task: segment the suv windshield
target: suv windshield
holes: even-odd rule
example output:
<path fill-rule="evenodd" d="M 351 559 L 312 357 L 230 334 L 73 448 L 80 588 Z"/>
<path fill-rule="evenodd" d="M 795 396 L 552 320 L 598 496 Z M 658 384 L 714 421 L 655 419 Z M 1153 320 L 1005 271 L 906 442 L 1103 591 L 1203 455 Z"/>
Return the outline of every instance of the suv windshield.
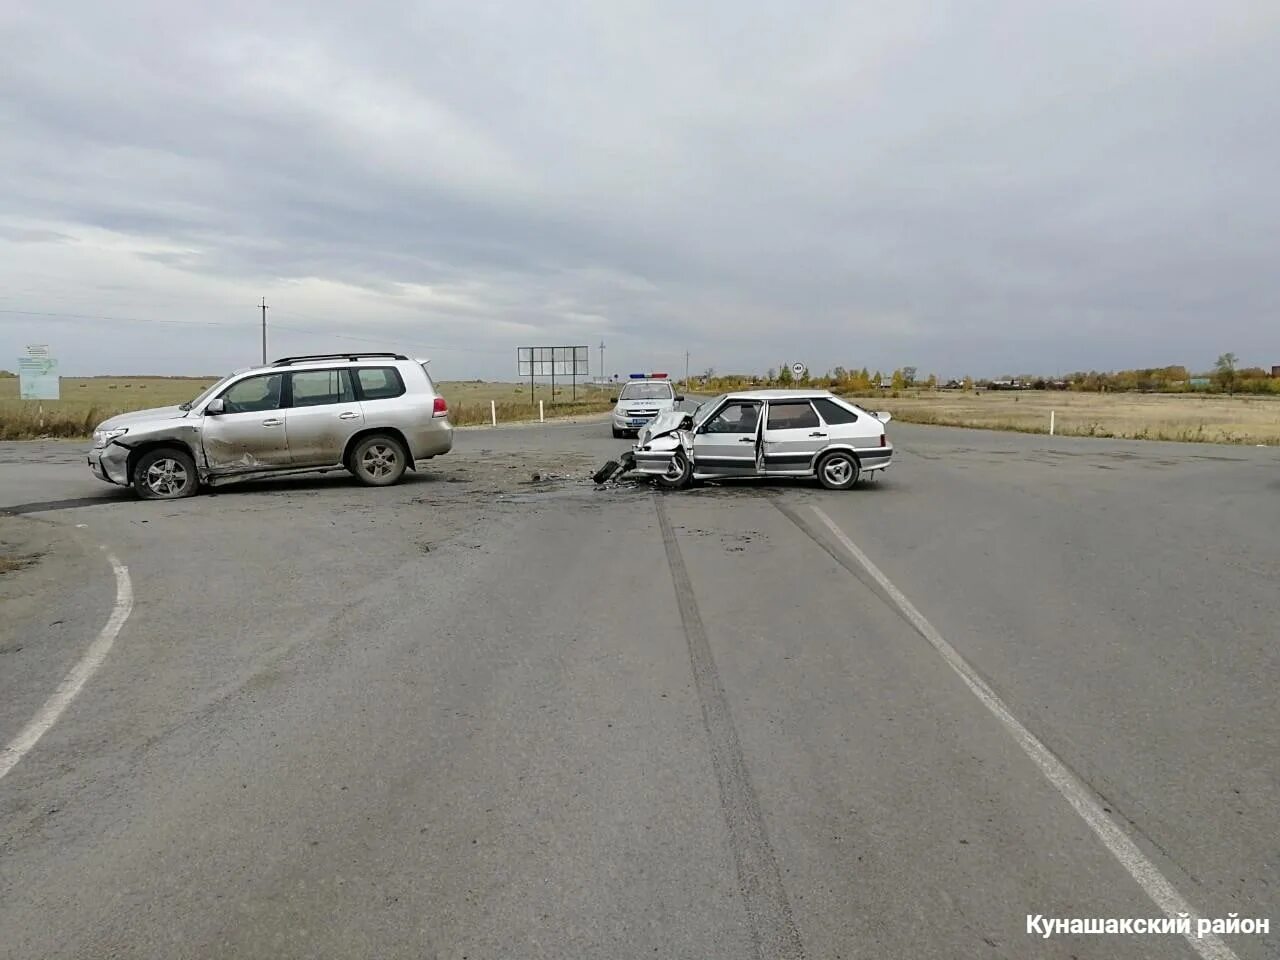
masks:
<path fill-rule="evenodd" d="M 668 382 L 652 382 L 640 381 L 627 384 L 623 389 L 620 395 L 620 400 L 670 399 L 674 396 L 671 386 Z"/>
<path fill-rule="evenodd" d="M 190 410 L 212 395 L 237 374 L 231 374 L 219 380 L 207 388 L 191 400 L 180 405 L 179 408 L 183 410 Z"/>

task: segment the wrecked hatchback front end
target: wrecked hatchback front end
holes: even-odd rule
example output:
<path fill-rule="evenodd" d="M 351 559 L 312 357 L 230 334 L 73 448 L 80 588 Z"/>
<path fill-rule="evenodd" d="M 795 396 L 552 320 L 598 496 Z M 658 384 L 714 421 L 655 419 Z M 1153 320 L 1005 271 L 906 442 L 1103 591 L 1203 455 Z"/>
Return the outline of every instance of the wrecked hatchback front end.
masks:
<path fill-rule="evenodd" d="M 693 420 L 691 413 L 671 410 L 660 415 L 641 431 L 633 448 L 634 462 L 633 471 L 652 476 L 665 476 L 670 471 L 673 459 L 677 453 L 683 453 L 685 458 L 692 460 Z"/>

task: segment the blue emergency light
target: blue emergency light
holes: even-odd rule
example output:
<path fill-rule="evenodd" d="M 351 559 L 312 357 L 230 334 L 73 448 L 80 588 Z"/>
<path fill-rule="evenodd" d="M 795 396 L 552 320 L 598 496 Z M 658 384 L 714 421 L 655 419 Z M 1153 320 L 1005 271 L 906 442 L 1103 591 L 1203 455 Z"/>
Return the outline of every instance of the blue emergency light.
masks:
<path fill-rule="evenodd" d="M 629 375 L 630 379 L 643 379 L 647 376 L 642 373 L 632 373 Z"/>

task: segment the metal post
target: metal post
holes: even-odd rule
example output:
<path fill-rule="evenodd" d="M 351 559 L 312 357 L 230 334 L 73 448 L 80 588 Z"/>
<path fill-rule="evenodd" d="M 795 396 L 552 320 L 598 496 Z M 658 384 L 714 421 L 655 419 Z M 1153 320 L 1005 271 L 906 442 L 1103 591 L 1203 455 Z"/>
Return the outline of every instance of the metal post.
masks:
<path fill-rule="evenodd" d="M 1055 427 L 1056 411 L 1051 409 L 1050 432 L 1049 430 L 1050 436 L 1055 436 Z"/>
<path fill-rule="evenodd" d="M 538 403 L 539 407 L 539 418 L 540 422 L 545 422 L 544 407 L 543 401 L 539 399 Z"/>
<path fill-rule="evenodd" d="M 552 348 L 551 363 L 551 403 L 555 404 L 555 347 Z"/>
<path fill-rule="evenodd" d="M 263 297 L 261 303 L 261 310 L 262 316 L 261 327 L 262 349 L 262 363 L 265 367 L 267 363 L 268 344 L 267 339 L 267 311 L 268 307 L 265 301 L 265 297 Z"/>
<path fill-rule="evenodd" d="M 496 402 L 491 399 L 491 419 L 492 425 L 496 427 L 497 422 L 496 417 Z"/>

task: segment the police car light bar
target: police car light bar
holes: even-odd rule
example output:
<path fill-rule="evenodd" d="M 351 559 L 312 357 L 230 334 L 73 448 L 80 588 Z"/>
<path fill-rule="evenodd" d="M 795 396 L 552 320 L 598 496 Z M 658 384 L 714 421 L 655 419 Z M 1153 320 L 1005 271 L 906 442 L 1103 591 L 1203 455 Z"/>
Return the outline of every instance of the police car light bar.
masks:
<path fill-rule="evenodd" d="M 631 373 L 629 376 L 630 379 L 642 379 L 646 378 L 646 375 L 642 373 Z"/>
<path fill-rule="evenodd" d="M 666 379 L 669 375 L 666 373 L 652 373 L 649 378 L 656 379 Z"/>

